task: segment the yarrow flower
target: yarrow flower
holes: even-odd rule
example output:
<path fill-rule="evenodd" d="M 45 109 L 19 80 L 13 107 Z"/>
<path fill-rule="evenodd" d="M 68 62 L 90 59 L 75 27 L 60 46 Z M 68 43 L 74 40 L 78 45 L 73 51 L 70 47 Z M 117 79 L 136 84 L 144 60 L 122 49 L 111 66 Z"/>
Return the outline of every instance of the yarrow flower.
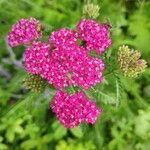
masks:
<path fill-rule="evenodd" d="M 97 53 L 100 54 L 110 46 L 112 42 L 110 38 L 109 40 L 109 26 L 105 24 L 98 23 L 92 20 L 81 20 L 78 24 L 77 26 L 78 36 L 80 39 L 86 42 L 86 49 L 89 50 L 96 50 Z"/>
<path fill-rule="evenodd" d="M 104 69 L 104 64 L 100 59 L 96 58 L 88 58 L 84 60 L 80 63 L 76 63 L 78 64 L 75 66 L 74 74 L 72 76 L 72 80 L 74 81 L 75 85 L 80 85 L 83 89 L 87 89 L 91 87 L 92 86 L 96 85 L 96 84 L 101 82 L 103 78 L 102 77 L 102 73 Z"/>
<path fill-rule="evenodd" d="M 130 77 L 136 77 L 141 73 L 144 71 L 147 66 L 146 63 L 148 62 L 144 61 L 146 60 L 140 59 L 141 55 L 139 51 L 131 49 L 127 46 L 124 45 L 119 47 L 118 56 L 118 63 L 120 68 L 124 74 L 125 76 Z"/>
<path fill-rule="evenodd" d="M 37 41 L 36 39 L 42 36 L 41 28 L 41 24 L 35 19 L 31 18 L 29 19 L 22 19 L 17 22 L 12 28 L 8 36 L 8 43 L 12 48 L 21 44 L 28 44 L 28 48 L 27 46 L 24 53 L 24 65 L 25 69 L 29 74 L 24 80 L 24 84 L 27 89 L 31 89 L 33 91 L 41 91 L 47 84 L 51 84 L 58 90 L 51 105 L 52 110 L 56 113 L 58 119 L 66 128 L 70 128 L 74 127 L 83 122 L 94 124 L 98 116 L 101 112 L 101 109 L 97 108 L 96 103 L 89 99 L 85 97 L 84 92 L 78 92 L 72 95 L 68 95 L 68 94 L 59 90 L 68 86 L 69 85 L 75 86 L 79 86 L 84 89 L 88 89 L 93 86 L 102 81 L 102 73 L 104 70 L 104 64 L 101 59 L 88 56 L 88 51 L 92 50 L 96 50 L 99 55 L 111 45 L 111 39 L 109 39 L 109 27 L 106 25 L 97 23 L 93 20 L 82 20 L 78 23 L 77 27 L 77 31 L 70 29 L 63 28 L 53 32 L 49 37 L 48 42 Z M 80 40 L 81 44 L 78 44 Z"/>
<path fill-rule="evenodd" d="M 78 92 L 72 95 L 68 95 L 68 93 L 61 91 L 57 91 L 55 96 L 50 106 L 53 112 L 56 113 L 58 119 L 63 126 L 67 128 L 72 128 L 80 124 L 81 123 L 86 122 L 90 124 L 94 124 L 96 122 L 97 118 L 101 113 L 101 109 L 97 107 L 95 102 L 85 97 L 85 94 L 82 92 Z"/>
<path fill-rule="evenodd" d="M 76 46 L 77 44 L 76 45 L 77 37 L 77 33 L 74 31 L 70 29 L 69 29 L 64 28 L 60 29 L 56 31 L 52 32 L 52 33 L 49 38 L 50 43 L 55 47 L 59 48 L 63 48 L 61 47 L 65 48 L 69 46 L 71 47 L 72 46 Z"/>
<path fill-rule="evenodd" d="M 85 89 L 87 89 L 94 85 L 102 81 L 102 73 L 104 69 L 104 64 L 100 59 L 96 58 L 88 58 L 87 55 L 86 51 L 84 48 L 80 47 L 66 47 L 66 49 L 63 49 L 57 48 L 52 51 L 51 58 L 50 62 L 46 62 L 45 66 L 44 64 L 43 67 L 41 74 L 40 72 L 41 77 L 47 79 L 49 83 L 54 85 L 54 87 L 58 89 L 63 88 L 69 85 L 78 86 L 78 85 Z"/>
<path fill-rule="evenodd" d="M 70 29 L 65 29 L 65 28 L 52 32 L 52 33 L 49 38 L 49 42 L 55 47 L 61 47 L 65 48 L 68 46 L 78 46 L 78 41 L 81 41 L 85 44 L 80 46 L 85 47 L 86 51 L 92 50 L 96 50 L 97 53 L 100 54 L 105 50 L 111 45 L 111 39 L 109 39 L 109 26 L 105 24 L 100 24 L 96 22 L 93 20 L 82 20 L 78 23 L 77 28 L 77 32 L 74 31 Z"/>
<path fill-rule="evenodd" d="M 49 83 L 54 85 L 54 87 L 60 89 L 58 88 L 63 88 L 67 86 L 72 83 L 71 82 L 69 78 L 68 79 L 68 74 L 72 72 L 73 70 L 73 68 L 71 68 L 75 65 L 75 61 L 76 63 L 80 60 L 87 56 L 86 50 L 84 53 L 84 50 L 79 47 L 66 47 L 65 49 L 61 48 L 57 48 L 52 51 L 50 59 L 49 58 L 45 64 L 43 64 L 43 70 L 40 75 L 44 78 L 48 80 Z"/>
<path fill-rule="evenodd" d="M 41 37 L 42 35 L 41 28 L 42 26 L 40 22 L 34 18 L 30 18 L 28 19 L 20 19 L 17 23 L 13 25 L 9 33 L 7 38 L 9 46 L 11 47 L 15 47 L 22 44 L 25 44 L 32 41 L 33 40 Z"/>
<path fill-rule="evenodd" d="M 89 58 L 85 49 L 85 48 L 77 46 L 67 47 L 65 49 L 61 48 L 57 48 L 50 52 L 50 47 L 47 43 L 34 41 L 31 46 L 32 47 L 27 47 L 24 54 L 25 66 L 26 71 L 32 74 L 38 74 L 43 78 L 47 80 L 49 84 L 51 84 L 56 88 L 58 89 L 66 87 L 69 85 L 77 86 L 81 86 L 82 88 L 87 89 L 96 84 L 102 81 L 102 73 L 104 69 L 104 64 L 100 59 L 96 58 Z"/>
<path fill-rule="evenodd" d="M 50 45 L 44 42 L 37 41 L 33 41 L 31 46 L 26 48 L 25 51 L 24 56 L 25 66 L 25 70 L 30 73 L 33 74 L 40 74 L 43 70 L 42 71 L 45 60 L 46 62 L 49 56 L 50 50 Z"/>

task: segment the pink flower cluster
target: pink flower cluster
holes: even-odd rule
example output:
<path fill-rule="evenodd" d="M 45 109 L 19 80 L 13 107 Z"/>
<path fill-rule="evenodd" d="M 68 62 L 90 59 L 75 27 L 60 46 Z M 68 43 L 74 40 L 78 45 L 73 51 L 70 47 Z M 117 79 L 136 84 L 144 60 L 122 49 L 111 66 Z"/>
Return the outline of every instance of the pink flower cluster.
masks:
<path fill-rule="evenodd" d="M 86 42 L 86 49 L 89 50 L 96 50 L 97 53 L 100 54 L 107 48 L 111 45 L 111 39 L 109 39 L 109 26 L 105 24 L 99 24 L 92 20 L 81 20 L 78 25 L 77 27 L 78 33 L 79 38 L 84 41 Z"/>
<path fill-rule="evenodd" d="M 87 89 L 91 87 L 92 85 L 96 85 L 96 83 L 99 83 L 102 79 L 102 72 L 104 69 L 104 64 L 100 59 L 94 58 L 88 58 L 85 49 L 80 47 L 66 47 L 65 51 L 64 49 L 57 48 L 52 51 L 51 55 L 50 66 L 46 65 L 48 63 L 46 63 L 42 69 L 41 76 L 42 77 L 46 79 L 47 79 L 50 84 L 53 84 L 54 87 L 58 89 L 63 88 L 69 85 L 78 86 L 78 85 L 85 89 Z"/>
<path fill-rule="evenodd" d="M 64 48 L 68 47 L 77 46 L 77 33 L 74 31 L 70 29 L 69 29 L 64 28 L 60 29 L 56 31 L 52 32 L 52 33 L 49 38 L 49 42 L 55 47 Z"/>
<path fill-rule="evenodd" d="M 77 27 L 77 31 L 70 29 L 63 28 L 59 30 L 52 32 L 47 42 L 43 42 L 36 40 L 42 36 L 41 25 L 38 20 L 31 18 L 27 19 L 22 19 L 17 22 L 12 28 L 8 36 L 8 43 L 12 48 L 21 44 L 31 43 L 25 50 L 24 57 L 24 62 L 25 70 L 33 75 L 37 74 L 48 81 L 48 83 L 53 85 L 58 90 L 53 101 L 51 105 L 52 110 L 56 113 L 58 119 L 65 127 L 69 128 L 77 126 L 79 123 L 84 122 L 94 124 L 101 110 L 97 108 L 95 102 L 92 101 L 86 98 L 83 92 L 78 92 L 70 96 L 66 93 L 59 90 L 70 85 L 74 86 L 79 86 L 86 90 L 93 86 L 102 81 L 102 73 L 104 69 L 104 63 L 99 59 L 88 56 L 88 51 L 92 50 L 96 50 L 97 53 L 100 54 L 108 47 L 111 45 L 111 39 L 109 39 L 109 27 L 104 24 L 99 24 L 92 20 L 82 20 L 78 23 Z M 79 46 L 78 41 L 82 41 Z"/>
<path fill-rule="evenodd" d="M 78 92 L 74 94 L 69 96 L 66 92 L 58 91 L 57 91 L 53 101 L 52 102 L 50 107 L 51 107 L 53 112 L 56 113 L 58 119 L 63 126 L 67 128 L 71 128 L 76 126 L 80 123 L 85 122 L 92 124 L 94 124 L 96 121 L 98 116 L 100 115 L 101 111 L 100 109 L 96 107 L 96 103 L 95 102 L 91 100 L 86 98 L 83 92 Z"/>
<path fill-rule="evenodd" d="M 42 71 L 43 65 L 47 60 L 49 56 L 50 45 L 44 42 L 38 41 L 33 41 L 31 46 L 26 48 L 25 51 L 24 55 L 25 63 L 25 67 L 26 71 L 32 74 L 38 74 L 42 73 L 43 69 Z"/>
<path fill-rule="evenodd" d="M 100 59 L 96 58 L 90 58 L 88 57 L 85 49 L 81 47 L 67 47 L 64 49 L 57 48 L 55 49 L 50 53 L 50 46 L 47 44 L 43 42 L 33 42 L 31 47 L 26 48 L 24 55 L 25 65 L 25 67 L 26 71 L 32 74 L 38 74 L 42 76 L 40 77 L 47 79 L 48 82 L 58 89 L 66 87 L 69 85 L 78 86 L 78 85 L 85 89 L 87 89 L 96 84 L 102 81 L 102 72 L 104 69 L 104 64 Z"/>
<path fill-rule="evenodd" d="M 42 32 L 40 31 L 41 25 L 39 21 L 33 18 L 28 18 L 30 19 L 22 19 L 17 22 L 17 23 L 12 26 L 11 30 L 8 35 L 7 40 L 8 38 L 8 44 L 12 47 L 19 46 L 17 45 L 25 44 L 37 38 L 40 38 L 42 36 Z"/>
<path fill-rule="evenodd" d="M 82 20 L 78 23 L 77 28 L 77 32 L 74 31 L 70 29 L 69 30 L 64 28 L 57 31 L 54 31 L 50 37 L 49 38 L 50 43 L 54 46 L 57 47 L 62 47 L 66 48 L 68 46 L 76 46 L 78 45 L 77 40 L 78 42 L 78 39 L 84 42 L 85 43 L 84 47 L 89 51 L 92 50 L 96 50 L 97 53 L 100 54 L 110 46 L 112 42 L 110 38 L 109 40 L 109 26 L 105 24 L 99 24 L 92 20 Z"/>

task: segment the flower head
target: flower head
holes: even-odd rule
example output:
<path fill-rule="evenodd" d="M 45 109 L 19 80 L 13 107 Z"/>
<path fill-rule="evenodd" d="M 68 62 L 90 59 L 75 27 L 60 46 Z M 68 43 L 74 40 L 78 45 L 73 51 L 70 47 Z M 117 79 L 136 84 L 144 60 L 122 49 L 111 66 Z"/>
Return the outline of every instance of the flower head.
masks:
<path fill-rule="evenodd" d="M 46 43 L 38 41 L 33 41 L 31 46 L 26 48 L 24 55 L 25 66 L 25 70 L 30 73 L 33 74 L 39 74 L 43 71 L 42 69 L 45 61 L 46 62 L 47 62 L 49 58 L 50 45 L 49 45 Z"/>
<path fill-rule="evenodd" d="M 141 55 L 139 51 L 131 49 L 127 46 L 122 45 L 124 46 L 119 47 L 118 56 L 118 63 L 120 68 L 124 74 L 125 76 L 132 77 L 137 77 L 137 75 L 143 72 L 147 66 L 146 63 L 146 61 L 142 59 L 140 59 Z"/>
<path fill-rule="evenodd" d="M 70 29 L 67 29 L 63 28 L 59 30 L 53 32 L 51 36 L 49 38 L 50 43 L 55 47 L 58 48 L 74 47 L 77 46 L 84 47 L 87 51 L 92 50 L 96 50 L 97 53 L 100 54 L 107 48 L 111 45 L 111 39 L 109 39 L 109 26 L 105 24 L 100 24 L 96 22 L 93 20 L 82 20 L 78 23 L 77 28 L 77 32 L 74 31 Z M 84 45 L 79 45 L 78 46 L 78 41 L 81 41 L 82 44 L 84 43 Z"/>
<path fill-rule="evenodd" d="M 96 58 L 92 58 L 88 57 L 87 49 L 88 50 L 90 50 L 94 48 L 92 44 L 90 48 L 90 42 L 88 42 L 88 35 L 89 33 L 89 35 L 92 39 L 94 35 L 97 38 L 99 38 L 98 34 L 101 34 L 101 38 L 103 37 L 107 37 L 108 33 L 106 32 L 102 33 L 101 30 L 107 31 L 107 27 L 104 26 L 106 25 L 101 25 L 101 27 L 99 30 L 99 26 L 100 25 L 93 25 L 97 23 L 91 20 L 83 20 L 84 28 L 84 30 L 86 30 L 90 29 L 94 31 L 95 31 L 96 28 L 97 32 L 95 33 L 94 34 L 91 30 L 88 34 L 87 32 L 87 31 L 84 32 L 86 45 L 82 46 L 78 45 L 77 41 L 79 36 L 80 38 L 81 36 L 81 40 L 83 40 L 82 34 L 80 37 L 78 33 L 70 29 L 67 29 L 63 28 L 59 30 L 53 32 L 49 39 L 50 44 L 51 45 L 48 44 L 43 42 L 33 41 L 31 46 L 27 48 L 26 49 L 24 54 L 25 62 L 25 67 L 26 71 L 32 74 L 38 74 L 43 78 L 47 80 L 49 84 L 51 84 L 56 88 L 58 89 L 66 87 L 69 85 L 77 86 L 81 86 L 82 88 L 87 89 L 94 85 L 102 81 L 102 73 L 104 69 L 104 64 L 100 59 Z M 85 23 L 86 22 L 92 23 L 93 26 L 92 29 Z M 51 52 L 50 50 L 50 45 L 54 48 Z M 82 25 L 79 25 L 79 27 L 82 31 Z M 94 44 L 97 44 L 96 40 Z M 105 45 L 101 45 L 101 47 L 104 46 Z"/>
<path fill-rule="evenodd" d="M 101 82 L 103 78 L 102 77 L 102 73 L 104 69 L 104 64 L 100 59 L 96 58 L 87 58 L 81 61 L 82 62 L 77 62 L 73 68 L 72 83 L 73 81 L 74 85 L 79 85 L 84 89 L 88 89 L 92 86 L 96 85 L 96 84 Z"/>
<path fill-rule="evenodd" d="M 101 113 L 101 109 L 97 108 L 96 104 L 95 102 L 91 100 L 86 98 L 84 93 L 82 92 L 78 92 L 72 95 L 69 95 L 65 92 L 61 91 L 57 91 L 55 96 L 50 106 L 51 107 L 53 112 L 56 113 L 57 117 L 57 118 L 64 127 L 68 128 L 72 128 L 78 125 L 83 122 L 87 122 L 88 123 L 93 124 L 96 122 L 97 118 L 100 114 Z"/>
<path fill-rule="evenodd" d="M 82 47 L 66 47 L 65 49 L 61 48 L 57 48 L 52 51 L 50 60 L 52 61 L 48 62 L 44 61 L 45 65 L 43 64 L 43 70 L 40 74 L 43 78 L 47 79 L 49 83 L 54 85 L 54 87 L 58 89 L 66 87 L 69 85 L 77 86 L 81 86 L 82 88 L 87 89 L 96 84 L 97 83 L 101 82 L 102 78 L 102 73 L 104 69 L 104 64 L 100 59 L 96 58 L 89 58 L 87 55 L 86 50 Z"/>
<path fill-rule="evenodd" d="M 111 39 L 109 39 L 109 26 L 105 24 L 100 24 L 96 22 L 93 20 L 81 20 L 78 24 L 77 26 L 78 36 L 80 39 L 86 42 L 86 49 L 89 50 L 96 50 L 97 53 L 100 54 L 107 48 L 111 45 Z"/>
<path fill-rule="evenodd" d="M 10 32 L 9 33 L 7 38 L 9 46 L 11 47 L 15 47 L 22 44 L 25 44 L 32 41 L 37 38 L 40 38 L 42 36 L 41 27 L 41 23 L 37 20 L 34 18 L 31 18 L 27 19 L 21 19 L 15 23 L 12 27 Z"/>
<path fill-rule="evenodd" d="M 66 47 L 65 49 L 63 48 L 58 48 L 54 49 L 51 53 L 51 57 L 44 62 L 43 63 L 43 70 L 40 74 L 43 78 L 47 79 L 50 84 L 53 84 L 54 87 L 60 89 L 58 88 L 63 88 L 71 84 L 71 82 L 68 76 L 69 73 L 73 72 L 73 67 L 75 64 L 76 63 L 80 61 L 86 57 L 87 57 L 87 54 L 85 50 L 79 47 Z"/>
<path fill-rule="evenodd" d="M 69 47 L 76 45 L 76 40 L 77 42 L 76 36 L 77 38 L 77 33 L 74 31 L 70 29 L 63 28 L 53 32 L 52 33 L 50 37 L 49 36 L 49 41 L 53 46 L 59 48 L 57 47 L 62 48 L 62 47 L 65 48 L 69 46 L 71 46 Z"/>

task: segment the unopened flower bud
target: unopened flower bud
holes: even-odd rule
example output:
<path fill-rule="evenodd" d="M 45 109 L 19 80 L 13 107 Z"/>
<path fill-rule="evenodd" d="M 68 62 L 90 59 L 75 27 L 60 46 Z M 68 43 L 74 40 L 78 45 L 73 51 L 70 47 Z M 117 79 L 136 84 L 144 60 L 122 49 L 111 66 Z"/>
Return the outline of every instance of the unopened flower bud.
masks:
<path fill-rule="evenodd" d="M 125 76 L 133 78 L 138 76 L 138 75 L 144 71 L 147 66 L 146 63 L 146 61 L 142 59 L 140 59 L 141 55 L 139 51 L 131 49 L 127 46 L 122 45 L 124 46 L 119 47 L 118 54 L 118 59 L 117 57 L 118 61 L 117 59 L 120 68 Z"/>
<path fill-rule="evenodd" d="M 91 3 L 84 5 L 83 8 L 83 13 L 86 17 L 90 18 L 95 19 L 99 16 L 99 12 L 100 8 L 98 5 L 90 4 Z"/>
<path fill-rule="evenodd" d="M 40 92 L 44 90 L 47 85 L 48 85 L 46 80 L 42 78 L 38 75 L 36 75 L 28 74 L 26 78 L 23 80 L 23 84 L 26 89 L 29 89 L 33 92 Z"/>

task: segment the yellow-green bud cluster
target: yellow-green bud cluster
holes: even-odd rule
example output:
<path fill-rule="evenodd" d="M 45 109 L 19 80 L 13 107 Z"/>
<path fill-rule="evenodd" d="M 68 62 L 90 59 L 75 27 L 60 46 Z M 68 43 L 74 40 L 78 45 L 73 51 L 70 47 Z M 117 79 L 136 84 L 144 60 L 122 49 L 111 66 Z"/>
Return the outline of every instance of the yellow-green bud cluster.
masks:
<path fill-rule="evenodd" d="M 38 75 L 36 75 L 28 74 L 24 80 L 23 79 L 23 84 L 25 88 L 30 90 L 34 92 L 42 92 L 46 87 L 48 85 L 46 80 L 42 78 Z"/>
<path fill-rule="evenodd" d="M 84 5 L 83 8 L 83 13 L 86 17 L 90 18 L 95 19 L 99 16 L 99 12 L 100 8 L 98 5 L 90 4 L 91 3 Z"/>
<path fill-rule="evenodd" d="M 140 51 L 139 53 L 137 50 L 130 49 L 128 46 L 124 46 L 124 45 L 120 47 L 119 46 L 118 55 L 118 63 L 120 68 L 125 76 L 133 78 L 137 77 L 138 75 L 144 71 L 147 66 L 146 64 L 147 64 L 145 60 L 139 58 L 141 57 Z"/>

